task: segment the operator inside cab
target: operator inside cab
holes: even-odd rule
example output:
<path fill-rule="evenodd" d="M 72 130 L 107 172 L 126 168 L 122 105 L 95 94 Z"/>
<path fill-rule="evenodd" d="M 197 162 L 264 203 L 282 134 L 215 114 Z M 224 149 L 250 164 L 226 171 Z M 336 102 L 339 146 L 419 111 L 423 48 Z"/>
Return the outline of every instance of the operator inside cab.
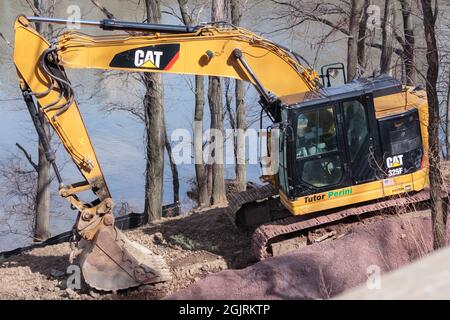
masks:
<path fill-rule="evenodd" d="M 337 150 L 336 130 L 332 106 L 318 111 L 305 112 L 298 117 L 297 128 L 297 158 L 300 158 L 317 155 L 328 152 Z"/>
<path fill-rule="evenodd" d="M 342 167 L 340 157 L 333 154 L 338 150 L 336 129 L 334 112 L 332 106 L 328 106 L 317 110 L 305 112 L 298 116 L 297 125 L 297 141 L 296 145 L 297 151 L 297 160 L 303 163 L 301 171 L 301 180 L 316 187 L 323 187 L 333 185 L 339 182 L 342 177 Z"/>

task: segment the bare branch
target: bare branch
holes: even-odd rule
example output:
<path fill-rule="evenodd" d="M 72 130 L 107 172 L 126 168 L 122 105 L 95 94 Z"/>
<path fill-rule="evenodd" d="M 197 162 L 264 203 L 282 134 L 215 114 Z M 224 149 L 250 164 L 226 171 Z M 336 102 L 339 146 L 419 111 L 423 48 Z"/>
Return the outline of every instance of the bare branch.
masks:
<path fill-rule="evenodd" d="M 115 17 L 113 13 L 112 13 L 97 0 L 91 0 L 91 1 L 105 16 L 109 19 L 115 19 Z"/>
<path fill-rule="evenodd" d="M 33 11 L 34 15 L 39 16 L 42 14 L 40 10 L 30 1 L 32 0 L 26 0 L 28 4 L 32 11 Z"/>
<path fill-rule="evenodd" d="M 32 166 L 35 170 L 37 173 L 38 171 L 38 166 L 32 159 L 32 158 L 31 154 L 28 153 L 25 148 L 18 143 L 16 143 L 16 145 L 23 153 L 28 161 Z"/>
<path fill-rule="evenodd" d="M 328 19 L 324 18 L 324 16 L 329 16 L 339 14 L 341 15 L 345 13 L 345 11 L 338 7 L 334 5 L 327 3 L 320 3 L 315 5 L 311 10 L 307 11 L 304 3 L 300 2 L 301 9 L 299 5 L 294 5 L 293 2 L 288 2 L 275 0 L 271 0 L 276 4 L 283 6 L 288 7 L 289 13 L 292 17 L 301 19 L 301 23 L 295 23 L 296 26 L 306 21 L 313 21 L 320 22 L 324 24 L 333 29 L 337 30 L 346 35 L 349 36 L 350 34 L 349 30 L 344 27 L 342 21 L 335 23 Z"/>
<path fill-rule="evenodd" d="M 12 48 L 12 45 L 8 39 L 0 32 L 0 38 L 2 38 L 6 43 L 8 47 Z"/>

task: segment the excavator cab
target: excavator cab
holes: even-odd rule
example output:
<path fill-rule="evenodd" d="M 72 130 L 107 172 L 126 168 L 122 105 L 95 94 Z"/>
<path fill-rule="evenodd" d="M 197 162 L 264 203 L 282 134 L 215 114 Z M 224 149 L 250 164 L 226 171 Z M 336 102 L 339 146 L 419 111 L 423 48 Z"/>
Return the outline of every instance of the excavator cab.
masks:
<path fill-rule="evenodd" d="M 299 96 L 297 103 L 292 103 L 293 97 L 288 97 L 280 109 L 281 122 L 287 129 L 281 131 L 279 146 L 279 159 L 278 184 L 286 199 L 292 203 L 301 198 L 303 204 L 312 204 L 322 200 L 354 195 L 357 187 L 374 181 L 385 180 L 419 170 L 422 166 L 423 150 L 418 110 L 414 108 L 395 115 L 381 118 L 377 117 L 376 98 L 403 93 L 403 88 L 398 81 L 390 77 L 383 76 L 372 79 L 360 79 L 338 87 L 322 88 L 316 94 Z"/>

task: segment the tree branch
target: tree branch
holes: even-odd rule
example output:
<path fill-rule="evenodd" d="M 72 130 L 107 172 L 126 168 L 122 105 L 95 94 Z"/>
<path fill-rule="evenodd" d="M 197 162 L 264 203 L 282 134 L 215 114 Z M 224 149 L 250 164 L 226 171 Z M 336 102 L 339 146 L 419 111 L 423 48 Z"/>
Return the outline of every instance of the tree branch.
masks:
<path fill-rule="evenodd" d="M 398 48 L 394 48 L 394 53 L 399 56 L 402 57 L 403 57 L 404 53 L 403 50 L 402 50 Z M 370 47 L 375 48 L 382 50 L 380 49 L 382 49 L 382 45 L 378 43 L 372 43 L 367 45 Z"/>
<path fill-rule="evenodd" d="M 2 38 L 6 43 L 9 48 L 12 48 L 12 45 L 8 39 L 0 32 L 0 38 Z"/>
<path fill-rule="evenodd" d="M 38 171 L 38 166 L 32 159 L 31 155 L 27 152 L 25 148 L 23 147 L 18 143 L 16 143 L 16 145 L 23 153 L 28 161 L 35 170 L 37 173 Z"/>
<path fill-rule="evenodd" d="M 112 13 L 97 0 L 91 0 L 91 1 L 105 16 L 109 19 L 115 19 L 115 17 L 113 13 Z"/>
<path fill-rule="evenodd" d="M 33 12 L 35 16 L 39 16 L 41 15 L 41 11 L 30 1 L 32 0 L 26 0 L 29 6 Z"/>

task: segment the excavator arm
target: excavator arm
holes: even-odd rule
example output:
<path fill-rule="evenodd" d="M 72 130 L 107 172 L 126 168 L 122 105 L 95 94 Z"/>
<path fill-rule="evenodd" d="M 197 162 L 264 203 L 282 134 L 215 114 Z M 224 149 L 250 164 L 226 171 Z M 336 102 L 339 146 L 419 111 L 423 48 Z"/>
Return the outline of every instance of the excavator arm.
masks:
<path fill-rule="evenodd" d="M 143 253 L 144 249 L 131 242 L 114 226 L 113 201 L 75 98 L 74 90 L 65 72 L 66 68 L 84 69 L 89 68 L 138 72 L 152 72 L 230 77 L 253 83 L 262 97 L 262 105 L 268 108 L 282 97 L 313 90 L 318 87 L 318 77 L 314 71 L 304 67 L 296 56 L 285 49 L 246 30 L 230 26 L 208 25 L 196 27 L 154 25 L 105 20 L 101 22 L 84 22 L 84 24 L 97 25 L 107 30 L 126 30 L 128 34 L 101 36 L 92 36 L 73 31 L 66 31 L 50 43 L 31 26 L 31 21 L 63 24 L 64 20 L 19 16 L 15 22 L 14 61 L 18 72 L 20 87 L 36 128 L 49 160 L 53 165 L 60 186 L 59 193 L 79 212 L 75 229 L 87 243 L 81 263 L 85 279 L 90 285 L 100 289 L 115 290 L 146 283 L 165 281 L 169 277 L 167 267 L 160 258 Z M 86 181 L 69 184 L 64 183 L 56 165 L 54 154 L 43 129 L 44 120 L 51 125 Z M 78 193 L 91 189 L 98 199 L 87 203 L 79 199 Z"/>

